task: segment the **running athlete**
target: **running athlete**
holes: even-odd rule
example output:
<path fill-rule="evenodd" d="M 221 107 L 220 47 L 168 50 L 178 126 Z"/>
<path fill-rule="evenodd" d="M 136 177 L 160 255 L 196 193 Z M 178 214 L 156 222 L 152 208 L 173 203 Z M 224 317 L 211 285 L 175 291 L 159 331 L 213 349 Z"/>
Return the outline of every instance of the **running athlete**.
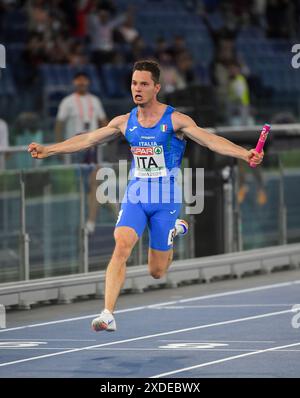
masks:
<path fill-rule="evenodd" d="M 156 279 L 164 276 L 172 261 L 174 236 L 187 233 L 187 224 L 182 220 L 177 220 L 181 205 L 178 201 L 178 192 L 176 182 L 176 171 L 180 166 L 184 152 L 187 138 L 220 154 L 235 157 L 250 163 L 261 164 L 263 157 L 263 152 L 259 154 L 254 149 L 248 150 L 222 137 L 213 134 L 201 128 L 188 116 L 176 111 L 171 106 L 158 102 L 157 97 L 161 87 L 159 82 L 160 74 L 159 65 L 153 61 L 143 60 L 135 63 L 132 76 L 131 88 L 133 100 L 136 106 L 130 113 L 115 117 L 106 126 L 82 135 L 78 135 L 59 143 L 45 146 L 32 142 L 27 149 L 33 158 L 43 158 L 54 155 L 81 151 L 108 140 L 114 136 L 123 134 L 129 143 L 133 156 L 130 181 L 123 199 L 121 208 L 114 232 L 115 247 L 106 271 L 104 309 L 99 316 L 92 321 L 92 326 L 95 331 L 116 331 L 116 324 L 113 314 L 118 296 L 125 279 L 126 263 L 134 247 L 147 225 L 149 229 L 149 240 L 148 265 L 151 276 Z"/>

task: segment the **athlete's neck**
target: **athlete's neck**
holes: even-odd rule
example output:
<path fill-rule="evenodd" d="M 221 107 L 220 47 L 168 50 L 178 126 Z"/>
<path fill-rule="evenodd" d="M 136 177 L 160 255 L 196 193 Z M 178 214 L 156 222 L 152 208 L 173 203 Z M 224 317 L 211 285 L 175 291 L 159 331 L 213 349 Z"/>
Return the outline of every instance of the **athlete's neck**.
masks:
<path fill-rule="evenodd" d="M 155 118 L 163 112 L 163 111 L 166 107 L 166 105 L 157 101 L 156 102 L 152 102 L 143 106 L 138 105 L 138 113 L 139 119 L 144 120 Z"/>

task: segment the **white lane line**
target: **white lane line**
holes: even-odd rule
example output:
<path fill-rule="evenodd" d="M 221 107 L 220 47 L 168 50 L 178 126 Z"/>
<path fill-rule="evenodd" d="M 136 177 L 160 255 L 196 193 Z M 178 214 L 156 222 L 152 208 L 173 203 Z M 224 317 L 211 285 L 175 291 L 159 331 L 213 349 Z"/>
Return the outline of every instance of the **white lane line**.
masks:
<path fill-rule="evenodd" d="M 198 369 L 209 366 L 226 362 L 233 360 L 247 357 L 264 353 L 269 352 L 281 350 L 291 347 L 299 346 L 300 342 L 296 343 L 282 346 L 273 347 L 266 349 L 256 351 L 229 357 L 217 360 L 204 363 L 184 368 L 178 369 L 173 371 L 167 372 L 152 376 L 149 377 L 151 378 L 159 378 L 168 376 L 196 369 Z"/>
<path fill-rule="evenodd" d="M 187 299 L 182 299 L 174 301 L 168 302 L 163 302 L 151 305 L 148 305 L 119 310 L 115 311 L 116 314 L 131 312 L 148 309 L 152 309 L 156 307 L 160 307 L 166 305 L 170 305 L 180 303 L 217 298 L 231 295 L 242 294 L 259 291 L 273 289 L 290 286 L 297 284 L 300 284 L 300 280 L 295 280 L 297 281 L 293 281 L 262 286 L 258 287 L 231 291 L 195 297 Z M 9 331 L 20 330 L 28 328 L 40 327 L 68 322 L 70 322 L 92 318 L 98 315 L 100 313 L 83 316 L 63 319 L 61 320 L 52 321 L 35 324 L 25 325 L 17 327 L 2 329 L 0 329 L 0 333 L 4 333 Z"/>
<path fill-rule="evenodd" d="M 253 343 L 276 343 L 276 341 L 262 340 L 254 340 L 256 341 L 248 340 L 239 340 L 241 341 L 233 340 L 209 340 L 209 342 L 210 343 L 246 343 L 244 344 Z M 176 342 L 181 343 L 179 342 L 188 343 L 194 343 L 192 342 L 199 343 L 207 343 L 208 341 L 208 340 L 195 340 L 179 339 L 175 339 L 169 340 L 171 339 L 166 340 L 163 339 L 158 341 L 163 343 L 168 342 Z"/>
<path fill-rule="evenodd" d="M 39 341 L 43 341 L 50 342 L 54 341 L 55 342 L 91 342 L 95 342 L 98 340 L 94 339 L 83 339 L 85 340 L 79 339 L 42 339 L 38 338 Z M 11 339 L 0 338 L 0 342 L 11 341 L 25 341 L 23 342 L 30 341 L 30 342 L 34 339 L 28 339 L 24 338 L 20 339 L 15 339 L 9 338 Z"/>
<path fill-rule="evenodd" d="M 170 335 L 179 333 L 186 332 L 208 328 L 213 327 L 220 326 L 242 322 L 247 321 L 260 319 L 275 316 L 290 313 L 294 310 L 286 310 L 282 311 L 262 314 L 248 317 L 229 320 L 220 322 L 181 329 L 149 335 L 126 339 L 102 344 L 83 347 L 70 350 L 63 351 L 58 353 L 47 354 L 13 361 L 4 363 L 0 363 L 0 367 L 37 360 L 39 359 L 48 358 L 56 356 L 88 350 L 100 347 L 111 346 L 118 344 L 149 339 L 157 337 Z"/>
<path fill-rule="evenodd" d="M 271 289 L 285 287 L 291 286 L 300 283 L 300 280 L 295 280 L 297 281 L 293 281 L 287 282 L 261 286 L 252 288 L 238 290 L 215 294 L 214 297 L 224 297 L 230 295 L 234 295 L 243 293 L 254 292 Z M 178 303 L 185 303 L 195 301 L 199 300 L 197 299 L 202 299 L 209 298 L 209 295 L 205 296 L 203 296 L 199 298 L 195 297 L 196 298 L 191 298 L 178 300 Z"/>
<path fill-rule="evenodd" d="M 69 318 L 64 319 L 60 320 L 46 322 L 35 324 L 27 325 L 16 327 L 4 329 L 0 329 L 0 333 L 2 333 L 10 331 L 19 330 L 27 328 L 31 328 L 50 325 L 63 323 L 67 322 L 71 322 L 79 320 L 89 319 L 95 317 L 99 315 L 99 313 L 95 313 L 97 314 L 91 314 L 84 316 Z M 114 312 L 116 313 L 122 313 L 135 311 L 142 310 L 147 308 L 147 306 L 143 306 L 141 307 L 137 307 L 126 309 L 118 310 Z"/>
<path fill-rule="evenodd" d="M 257 352 L 257 349 L 237 349 L 239 348 L 234 349 L 204 348 L 199 349 L 195 348 L 149 348 L 105 348 L 99 347 L 101 348 L 93 348 L 88 351 L 150 351 L 148 352 L 155 351 L 170 351 L 174 352 L 181 351 L 208 351 L 213 352 L 217 351 L 226 352 Z M 61 347 L 52 347 L 54 348 L 46 347 L 40 347 L 36 348 L 32 347 L 1 347 L 1 349 L 12 350 L 24 350 L 22 351 L 31 350 L 41 351 L 46 350 L 61 350 Z M 300 352 L 300 349 L 281 349 L 275 351 L 279 352 Z M 62 349 L 72 349 L 72 347 L 68 348 L 67 346 Z"/>
<path fill-rule="evenodd" d="M 204 305 L 169 305 L 160 307 L 156 306 L 155 309 L 161 310 L 162 309 L 191 309 L 212 308 L 262 308 L 277 307 L 275 308 L 282 307 L 291 307 L 295 304 L 293 303 L 289 304 L 232 304 L 228 305 L 224 304 L 224 305 L 220 304 Z"/>

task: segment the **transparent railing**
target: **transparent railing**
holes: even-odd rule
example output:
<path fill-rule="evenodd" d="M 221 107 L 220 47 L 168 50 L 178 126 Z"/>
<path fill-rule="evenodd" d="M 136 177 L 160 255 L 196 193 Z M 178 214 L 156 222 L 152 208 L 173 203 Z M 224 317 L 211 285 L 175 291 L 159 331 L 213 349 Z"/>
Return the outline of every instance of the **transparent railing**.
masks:
<path fill-rule="evenodd" d="M 97 206 L 95 233 L 88 233 L 86 226 L 89 207 L 86 185 L 86 165 L 64 165 L 66 158 L 56 157 L 23 165 L 22 171 L 12 166 L 19 163 L 18 152 L 7 153 L 6 166 L 10 163 L 11 167 L 1 168 L 0 174 L 0 283 L 96 271 L 105 269 L 112 254 L 114 243 L 113 233 L 120 204 L 102 204 Z M 263 166 L 253 170 L 244 163 L 237 163 L 232 167 L 226 166 L 231 169 L 223 183 L 223 218 L 220 222 L 224 237 L 224 252 L 232 252 L 288 243 L 300 242 L 300 150 L 283 151 L 266 153 Z M 201 213 L 190 217 L 184 212 L 184 205 L 181 216 L 190 223 L 190 233 L 183 239 L 176 239 L 174 250 L 174 260 L 193 258 L 198 237 L 194 237 L 193 224 L 202 217 Z M 138 265 L 147 263 L 148 249 L 148 238 L 146 230 L 143 238 L 138 242 L 128 262 L 128 266 Z M 119 164 L 108 164 L 115 169 L 118 177 Z M 207 239 L 204 230 L 199 239 Z"/>
<path fill-rule="evenodd" d="M 296 150 L 280 152 L 279 157 L 281 165 L 283 180 L 283 200 L 284 212 L 286 215 L 286 234 L 284 229 L 282 234 L 286 236 L 287 243 L 293 243 L 300 242 L 300 149 Z"/>
<path fill-rule="evenodd" d="M 15 281 L 21 279 L 23 275 L 21 273 L 21 259 L 22 259 L 20 239 L 21 229 L 21 196 L 20 177 L 19 173 L 11 172 L 2 172 L 0 175 L 0 265 L 0 278 L 1 282 Z"/>
<path fill-rule="evenodd" d="M 263 166 L 252 170 L 245 162 L 239 162 L 235 169 L 236 175 L 235 202 L 237 238 L 239 242 L 239 249 L 244 250 L 296 242 L 300 242 L 300 151 L 289 151 L 276 153 L 266 154 L 264 161 Z"/>
<path fill-rule="evenodd" d="M 29 251 L 30 279 L 73 273 L 79 272 L 80 224 L 80 195 L 76 173 L 73 167 L 54 167 L 50 169 L 44 168 L 36 170 L 24 170 L 25 196 L 26 224 L 26 231 L 29 236 Z"/>
<path fill-rule="evenodd" d="M 81 272 L 91 272 L 105 269 L 112 254 L 114 243 L 113 233 L 119 209 L 119 203 L 111 204 L 97 204 L 96 224 L 94 233 L 87 233 L 86 222 L 88 217 L 89 207 L 87 180 L 89 166 L 72 164 L 68 166 L 60 165 L 45 166 L 45 161 L 37 161 L 35 167 L 21 170 L 1 170 L 0 175 L 0 283 L 22 280 L 74 274 Z M 147 263 L 148 247 L 148 238 L 146 230 L 143 239 L 136 245 L 128 262 L 129 266 Z M 192 255 L 190 238 L 176 240 L 174 259 L 187 258 Z M 118 165 L 110 164 L 108 166 L 115 169 L 118 176 Z"/>

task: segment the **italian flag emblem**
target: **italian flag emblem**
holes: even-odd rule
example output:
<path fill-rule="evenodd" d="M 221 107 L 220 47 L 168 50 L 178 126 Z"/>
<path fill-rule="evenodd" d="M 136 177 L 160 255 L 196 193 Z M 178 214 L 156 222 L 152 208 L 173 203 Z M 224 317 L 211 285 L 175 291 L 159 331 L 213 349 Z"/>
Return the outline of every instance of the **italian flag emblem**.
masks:
<path fill-rule="evenodd" d="M 160 125 L 160 129 L 162 132 L 166 132 L 167 130 L 167 125 L 166 124 L 162 124 Z"/>

